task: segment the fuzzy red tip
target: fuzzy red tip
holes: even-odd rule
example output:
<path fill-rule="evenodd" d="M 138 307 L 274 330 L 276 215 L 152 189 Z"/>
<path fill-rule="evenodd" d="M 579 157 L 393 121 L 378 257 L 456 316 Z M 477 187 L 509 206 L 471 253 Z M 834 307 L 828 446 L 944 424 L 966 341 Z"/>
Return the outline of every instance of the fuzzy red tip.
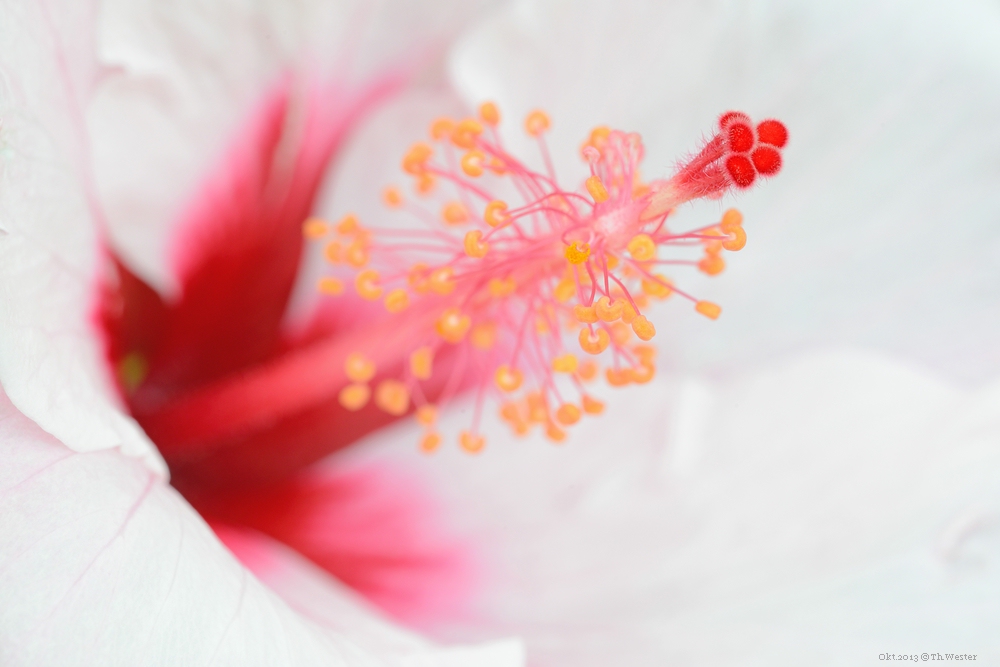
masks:
<path fill-rule="evenodd" d="M 748 115 L 742 112 L 733 111 L 729 111 L 722 114 L 719 119 L 719 129 L 725 131 L 732 123 L 739 122 L 749 124 L 751 119 Z"/>
<path fill-rule="evenodd" d="M 781 157 L 779 152 L 774 148 L 767 146 L 762 146 L 753 151 L 751 158 L 755 169 L 760 174 L 764 176 L 770 176 L 775 174 L 781 169 Z"/>
<path fill-rule="evenodd" d="M 754 135 L 750 125 L 742 122 L 731 122 L 728 126 L 727 131 L 729 147 L 731 152 L 739 153 L 743 153 L 752 149 L 754 144 Z"/>
<path fill-rule="evenodd" d="M 777 120 L 770 119 L 763 121 L 757 125 L 757 138 L 760 143 L 768 144 L 780 148 L 784 147 L 788 139 L 788 133 L 784 124 Z"/>
<path fill-rule="evenodd" d="M 743 155 L 732 155 L 725 161 L 725 168 L 735 185 L 741 188 L 746 188 L 752 185 L 756 177 L 756 172 L 754 167 L 749 158 Z"/>

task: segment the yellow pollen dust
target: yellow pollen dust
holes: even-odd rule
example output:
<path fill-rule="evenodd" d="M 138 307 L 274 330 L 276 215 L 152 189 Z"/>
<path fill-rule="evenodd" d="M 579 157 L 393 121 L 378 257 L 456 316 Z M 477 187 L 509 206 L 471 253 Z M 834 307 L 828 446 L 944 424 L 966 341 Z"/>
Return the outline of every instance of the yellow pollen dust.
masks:
<path fill-rule="evenodd" d="M 303 224 L 303 236 L 307 239 L 312 240 L 316 240 L 321 238 L 329 232 L 329 226 L 325 221 L 319 218 L 313 217 L 306 220 Z"/>
<path fill-rule="evenodd" d="M 409 304 L 409 297 L 406 291 L 400 287 L 387 293 L 384 300 L 384 305 L 387 311 L 391 313 L 397 313 L 407 308 Z"/>
<path fill-rule="evenodd" d="M 441 212 L 441 216 L 444 221 L 451 225 L 458 225 L 463 224 L 469 221 L 469 215 L 465 206 L 459 202 L 448 202 L 443 208 Z"/>
<path fill-rule="evenodd" d="M 465 337 L 471 325 L 471 319 L 468 315 L 464 314 L 457 308 L 449 308 L 443 312 L 436 325 L 436 329 L 439 335 L 447 342 L 454 344 L 460 343 Z"/>
<path fill-rule="evenodd" d="M 344 285 L 342 281 L 333 277 L 323 277 L 318 280 L 317 287 L 319 292 L 326 295 L 334 296 L 342 294 L 344 290 Z"/>
<path fill-rule="evenodd" d="M 656 245 L 652 238 L 647 234 L 636 234 L 628 243 L 627 249 L 632 257 L 638 261 L 648 261 L 654 259 L 656 255 Z"/>
<path fill-rule="evenodd" d="M 355 287 L 358 295 L 367 300 L 376 301 L 381 297 L 383 290 L 378 284 L 379 276 L 378 272 L 372 269 L 366 269 L 357 275 L 355 281 Z"/>
<path fill-rule="evenodd" d="M 721 313 L 721 307 L 714 303 L 707 301 L 698 301 L 695 306 L 695 310 L 699 313 L 713 320 L 718 318 Z"/>
<path fill-rule="evenodd" d="M 413 376 L 420 380 L 427 380 L 431 378 L 433 367 L 433 352 L 432 348 L 425 346 L 413 351 L 410 356 L 410 370 Z"/>
<path fill-rule="evenodd" d="M 579 337 L 579 342 L 582 349 L 589 354 L 596 355 L 604 351 L 610 343 L 610 336 L 606 330 L 602 328 L 598 328 L 593 332 L 586 327 L 581 330 Z"/>
<path fill-rule="evenodd" d="M 345 386 L 338 394 L 338 401 L 341 406 L 350 411 L 356 411 L 361 409 L 368 403 L 371 392 L 369 387 L 365 384 L 360 384 L 356 383 Z"/>
<path fill-rule="evenodd" d="M 404 383 L 397 380 L 387 379 L 379 383 L 375 393 L 375 404 L 383 411 L 394 416 L 400 416 L 406 413 L 409 407 L 410 397 L 409 391 Z"/>
<path fill-rule="evenodd" d="M 479 230 L 472 230 L 465 235 L 463 244 L 466 255 L 470 257 L 480 259 L 486 256 L 489 248 L 489 244 L 483 241 L 483 233 Z"/>
<path fill-rule="evenodd" d="M 468 431 L 463 431 L 460 435 L 460 445 L 463 450 L 469 453 L 479 453 L 485 446 L 485 437 Z"/>
<path fill-rule="evenodd" d="M 491 322 L 482 322 L 473 327 L 470 336 L 470 340 L 473 346 L 481 350 L 490 350 L 495 344 L 497 336 L 497 328 L 495 324 Z"/>
<path fill-rule="evenodd" d="M 584 263 L 590 257 L 591 249 L 588 244 L 575 241 L 567 246 L 564 252 L 565 257 L 570 264 L 578 265 Z"/>
<path fill-rule="evenodd" d="M 566 353 L 553 359 L 552 366 L 554 372 L 570 374 L 576 372 L 578 368 L 579 362 L 577 357 L 571 353 Z"/>
<path fill-rule="evenodd" d="M 526 116 L 525 124 L 525 128 L 528 134 L 535 137 L 539 136 L 549 129 L 551 122 L 549 117 L 543 110 L 534 110 Z"/>
<path fill-rule="evenodd" d="M 498 125 L 500 121 L 500 116 L 498 108 L 496 104 L 492 102 L 483 102 L 479 108 L 479 116 L 482 122 L 494 127 Z"/>
<path fill-rule="evenodd" d="M 505 202 L 498 200 L 493 200 L 487 204 L 484 213 L 484 219 L 486 223 L 492 227 L 496 227 L 504 223 L 507 219 L 505 212 L 509 206 Z"/>
<path fill-rule="evenodd" d="M 495 374 L 495 380 L 496 384 L 502 391 L 509 392 L 516 391 L 523 384 L 523 373 L 517 369 L 513 369 L 506 365 L 501 365 L 497 370 Z"/>
<path fill-rule="evenodd" d="M 609 194 L 604 184 L 598 176 L 595 175 L 590 177 L 586 180 L 586 188 L 595 202 L 599 204 L 603 203 L 609 199 Z"/>
<path fill-rule="evenodd" d="M 372 378 L 376 372 L 376 367 L 373 361 L 372 361 L 360 353 L 350 353 L 345 360 L 344 368 L 345 374 L 352 382 L 361 383 L 366 382 Z"/>

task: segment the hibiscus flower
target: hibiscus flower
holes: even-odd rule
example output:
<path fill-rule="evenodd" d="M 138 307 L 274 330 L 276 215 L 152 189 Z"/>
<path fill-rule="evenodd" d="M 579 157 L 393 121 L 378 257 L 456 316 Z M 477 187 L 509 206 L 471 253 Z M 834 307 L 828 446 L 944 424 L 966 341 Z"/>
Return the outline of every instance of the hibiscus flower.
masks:
<path fill-rule="evenodd" d="M 258 448 L 200 457 L 187 465 L 188 495 L 208 513 L 268 532 L 398 613 L 429 608 L 421 583 L 462 568 L 468 553 L 437 536 L 432 508 L 400 513 L 397 495 L 376 503 L 404 532 L 402 577 L 369 566 L 385 545 L 376 539 L 344 563 L 344 547 L 314 526 L 339 527 L 336 499 L 373 496 L 388 470 L 409 469 L 408 484 L 422 476 L 433 482 L 482 563 L 471 614 L 435 628 L 440 635 L 463 639 L 521 633 L 538 664 L 655 664 L 791 660 L 818 649 L 849 661 L 874 660 L 885 642 L 952 641 L 989 651 L 987 588 L 996 584 L 995 561 L 976 568 L 977 551 L 988 548 L 997 468 L 996 392 L 951 386 L 995 377 L 988 336 L 996 296 L 979 270 L 995 242 L 984 225 L 966 224 L 929 244 L 923 230 L 946 199 L 961 220 L 988 221 L 990 172 L 979 164 L 996 146 L 994 97 L 961 104 L 992 71 L 985 38 L 998 24 L 993 8 L 968 6 L 960 14 L 921 7 L 901 17 L 880 4 L 862 15 L 848 7 L 824 12 L 777 5 L 757 16 L 680 3 L 661 9 L 518 5 L 470 34 L 451 60 L 452 79 L 471 105 L 493 98 L 513 116 L 543 104 L 558 123 L 551 147 L 559 174 L 575 174 L 576 142 L 598 121 L 643 131 L 650 163 L 665 163 L 687 148 L 706 118 L 733 106 L 783 115 L 796 131 L 786 159 L 803 165 L 798 182 L 750 194 L 744 205 L 754 253 L 733 261 L 724 277 L 694 285 L 727 308 L 716 324 L 665 308 L 656 323 L 671 380 L 609 397 L 609 411 L 563 448 L 505 441 L 502 424 L 486 419 L 491 445 L 475 460 L 447 448 L 434 458 L 418 459 L 405 423 L 380 431 L 368 446 L 345 452 L 279 492 L 265 496 L 247 483 L 288 474 Z M 67 476 L 59 468 L 78 459 L 7 405 L 13 454 L 3 497 L 18 512 L 2 560 L 19 596 L 5 642 L 13 661 L 46 654 L 44 646 L 118 648 L 115 637 L 149 634 L 139 649 L 153 654 L 183 622 L 216 627 L 176 660 L 237 656 L 253 632 L 288 638 L 277 661 L 300 662 L 330 647 L 227 559 L 184 503 L 142 470 L 109 453 L 90 455 Z M 81 238 L 26 230 L 17 220 L 59 220 L 61 211 L 37 211 L 67 197 L 39 197 L 32 184 L 80 194 L 93 213 L 114 199 L 106 180 L 79 187 L 62 157 L 50 173 L 32 169 L 6 207 L 32 216 L 5 215 L 5 269 L 10 265 L 7 340 L 1 378 L 19 411 L 77 450 L 121 445 L 157 464 L 141 435 L 95 387 L 97 340 L 66 322 L 83 322 L 94 259 L 65 261 Z M 329 579 L 259 534 L 219 527 L 231 548 L 294 607 L 353 639 L 363 648 L 392 655 L 427 650 L 348 605 Z M 368 124 L 337 178 L 373 201 L 388 176 L 377 169 L 415 137 L 395 139 L 393 127 L 451 102 L 408 97 Z M 138 280 L 168 292 L 171 273 L 155 261 L 142 262 L 137 243 L 117 265 L 118 285 L 141 291 L 134 303 L 156 307 L 159 297 Z M 142 385 L 157 379 L 154 358 L 111 345 L 114 368 L 140 423 Z M 840 351 L 788 360 L 785 353 L 831 343 L 880 348 L 933 369 L 943 380 L 876 355 Z M 222 376 L 249 362 L 223 343 L 190 365 L 191 373 Z M 328 432 L 322 446 L 298 456 L 299 465 L 371 431 L 379 422 L 352 418 L 354 433 Z M 282 107 L 280 82 L 247 124 L 251 138 L 265 135 L 267 112 Z M 10 139 L 11 147 L 33 146 L 36 158 L 62 132 L 79 137 L 59 114 L 36 145 Z M 318 211 L 358 210 L 362 219 L 378 217 L 335 189 Z M 109 631 L 93 633 L 80 618 L 95 599 Z M 945 98 L 964 129 L 952 132 L 947 115 L 916 103 Z M 948 316 L 928 321 L 926 300 L 938 295 Z M 44 559 L 58 547 L 81 560 L 68 566 Z M 325 336 L 348 329 L 334 318 L 315 322 Z M 58 641 L 60 627 L 86 635 L 80 643 Z M 148 613 L 141 592 L 168 601 Z M 467 417 L 452 412 L 442 419 L 456 431 Z M 169 458 L 169 440 L 145 423 Z M 248 256 L 281 264 L 279 251 Z M 73 528 L 86 517 L 96 517 L 93 531 Z M 871 251 L 846 267 L 858 245 Z M 158 332 L 143 318 L 139 338 Z M 64 77 L 73 74 L 65 62 L 51 64 Z M 195 554 L 179 548 L 193 533 Z M 201 585 L 219 593 L 196 600 Z M 316 432 L 291 440 L 315 444 Z M 217 415 L 194 426 L 218 427 Z M 227 178 L 254 176 L 228 169 Z M 81 534 L 86 544 L 64 548 Z"/>

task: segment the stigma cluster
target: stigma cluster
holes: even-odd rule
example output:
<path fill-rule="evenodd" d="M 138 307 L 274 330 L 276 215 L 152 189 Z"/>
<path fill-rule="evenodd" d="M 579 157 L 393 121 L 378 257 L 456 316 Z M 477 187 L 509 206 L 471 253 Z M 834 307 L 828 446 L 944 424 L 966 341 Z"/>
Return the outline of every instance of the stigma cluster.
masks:
<path fill-rule="evenodd" d="M 740 251 L 747 242 L 741 214 L 733 208 L 700 229 L 672 230 L 667 221 L 678 205 L 701 197 L 716 198 L 778 173 L 788 132 L 778 120 L 765 120 L 755 126 L 743 112 L 728 112 L 720 117 L 716 134 L 669 178 L 644 183 L 639 170 L 644 151 L 639 134 L 595 127 L 580 149 L 591 175 L 575 188 L 558 184 L 545 138 L 551 119 L 541 110 L 528 114 L 523 129 L 537 142 L 542 170 L 534 170 L 506 150 L 497 131 L 501 116 L 495 104 L 485 103 L 475 118 L 434 120 L 427 141 L 414 144 L 403 157 L 402 170 L 411 181 L 413 197 L 394 185 L 384 189 L 384 205 L 409 215 L 417 224 L 381 229 L 365 226 L 352 214 L 333 224 L 314 218 L 304 224 L 305 237 L 325 244 L 325 258 L 336 268 L 319 282 L 319 291 L 333 297 L 351 288 L 363 299 L 379 302 L 411 332 L 398 356 L 408 360 L 395 375 L 376 382 L 377 364 L 361 349 L 344 358 L 345 385 L 338 399 L 347 410 L 360 410 L 372 400 L 378 408 L 397 417 L 412 412 L 424 429 L 420 448 L 431 453 L 443 443 L 437 427 L 437 407 L 471 385 L 476 392 L 473 422 L 458 437 L 461 448 L 474 454 L 486 445 L 480 426 L 483 405 L 495 396 L 501 416 L 519 436 L 540 427 L 549 439 L 560 443 L 574 424 L 605 409 L 590 389 L 600 376 L 612 387 L 647 383 L 655 376 L 655 328 L 645 313 L 656 302 L 674 298 L 688 302 L 696 313 L 714 320 L 722 314 L 720 306 L 679 289 L 667 270 L 690 267 L 714 277 L 725 270 L 724 252 Z"/>

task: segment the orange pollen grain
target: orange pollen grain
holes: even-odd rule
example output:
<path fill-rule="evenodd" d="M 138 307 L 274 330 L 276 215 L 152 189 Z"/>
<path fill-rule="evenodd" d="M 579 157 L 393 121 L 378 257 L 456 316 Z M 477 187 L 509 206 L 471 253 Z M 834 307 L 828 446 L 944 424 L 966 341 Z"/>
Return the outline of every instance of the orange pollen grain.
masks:
<path fill-rule="evenodd" d="M 655 327 L 645 316 L 639 315 L 632 321 L 631 326 L 634 333 L 643 341 L 650 341 L 655 335 Z"/>
<path fill-rule="evenodd" d="M 344 370 L 346 375 L 352 382 L 361 383 L 366 382 L 372 378 L 376 372 L 376 368 L 375 363 L 360 353 L 352 353 L 347 356 L 344 365 Z"/>
<path fill-rule="evenodd" d="M 624 307 L 624 301 L 620 299 L 612 301 L 610 297 L 606 296 L 602 296 L 597 302 L 594 307 L 595 313 L 598 318 L 605 322 L 613 322 L 619 319 L 622 315 Z"/>
<path fill-rule="evenodd" d="M 410 356 L 410 370 L 412 375 L 416 378 L 422 380 L 429 380 L 432 374 L 433 364 L 433 349 L 425 346 L 413 351 Z"/>
<path fill-rule="evenodd" d="M 341 406 L 350 411 L 356 411 L 361 409 L 367 404 L 370 397 L 370 388 L 364 384 L 350 384 L 341 389 L 338 395 L 338 401 Z"/>
<path fill-rule="evenodd" d="M 447 223 L 451 225 L 457 225 L 465 223 L 469 220 L 469 214 L 465 206 L 459 202 L 449 202 L 442 208 L 441 215 L 442 219 Z"/>
<path fill-rule="evenodd" d="M 380 382 L 376 388 L 375 397 L 375 403 L 380 409 L 389 414 L 395 416 L 400 416 L 406 413 L 409 408 L 410 400 L 410 394 L 405 384 L 397 380 L 388 379 Z"/>
<path fill-rule="evenodd" d="M 460 445 L 463 450 L 470 454 L 479 453 L 485 447 L 485 440 L 484 436 L 474 434 L 468 431 L 463 431 L 460 435 Z"/>
<path fill-rule="evenodd" d="M 549 117 L 544 111 L 538 110 L 534 110 L 526 116 L 525 125 L 525 129 L 528 134 L 536 137 L 541 135 L 552 125 Z"/>
<path fill-rule="evenodd" d="M 480 259 L 486 256 L 490 245 L 482 240 L 483 234 L 481 230 L 472 230 L 467 233 L 464 238 L 463 244 L 466 255 L 470 257 Z"/>
<path fill-rule="evenodd" d="M 398 288 L 387 293 L 384 300 L 384 305 L 387 311 L 391 313 L 397 313 L 407 308 L 409 304 L 409 297 L 406 291 L 402 288 Z"/>
<path fill-rule="evenodd" d="M 523 373 L 517 369 L 513 369 L 506 365 L 501 365 L 497 370 L 495 374 L 495 383 L 502 391 L 509 392 L 515 391 L 523 384 Z"/>
<path fill-rule="evenodd" d="M 586 180 L 586 188 L 595 202 L 599 204 L 608 200 L 609 196 L 608 192 L 604 184 L 598 176 L 595 175 L 590 177 Z"/>
<path fill-rule="evenodd" d="M 383 202 L 388 206 L 392 208 L 396 208 L 402 205 L 403 201 L 403 196 L 399 189 L 393 186 L 385 188 L 382 195 Z"/>
<path fill-rule="evenodd" d="M 439 335 L 446 341 L 453 344 L 457 344 L 463 340 L 471 325 L 471 319 L 468 315 L 464 314 L 457 308 L 449 308 L 443 312 L 436 325 L 436 329 Z"/>
<path fill-rule="evenodd" d="M 604 351 L 610 343 L 610 337 L 607 331 L 602 328 L 598 328 L 593 333 L 586 327 L 581 330 L 579 337 L 579 344 L 584 351 L 590 354 L 597 355 Z"/>
<path fill-rule="evenodd" d="M 479 107 L 479 116 L 482 121 L 487 124 L 494 127 L 498 125 L 500 121 L 500 116 L 498 108 L 496 104 L 492 102 L 484 102 Z"/>
<path fill-rule="evenodd" d="M 509 206 L 504 202 L 499 200 L 493 200 L 485 206 L 484 217 L 485 222 L 492 227 L 496 227 L 502 224 L 508 219 L 505 212 Z"/>
<path fill-rule="evenodd" d="M 313 217 L 306 220 L 303 224 L 303 236 L 309 240 L 316 240 L 326 235 L 329 231 L 329 226 L 325 221 L 319 218 Z"/>
<path fill-rule="evenodd" d="M 358 295 L 367 300 L 377 300 L 381 297 L 383 289 L 378 285 L 379 276 L 378 272 L 372 269 L 368 269 L 360 272 L 356 277 L 355 282 L 355 287 Z"/>
<path fill-rule="evenodd" d="M 694 309 L 699 313 L 713 320 L 718 318 L 721 313 L 721 307 L 714 303 L 707 301 L 698 301 Z"/>

